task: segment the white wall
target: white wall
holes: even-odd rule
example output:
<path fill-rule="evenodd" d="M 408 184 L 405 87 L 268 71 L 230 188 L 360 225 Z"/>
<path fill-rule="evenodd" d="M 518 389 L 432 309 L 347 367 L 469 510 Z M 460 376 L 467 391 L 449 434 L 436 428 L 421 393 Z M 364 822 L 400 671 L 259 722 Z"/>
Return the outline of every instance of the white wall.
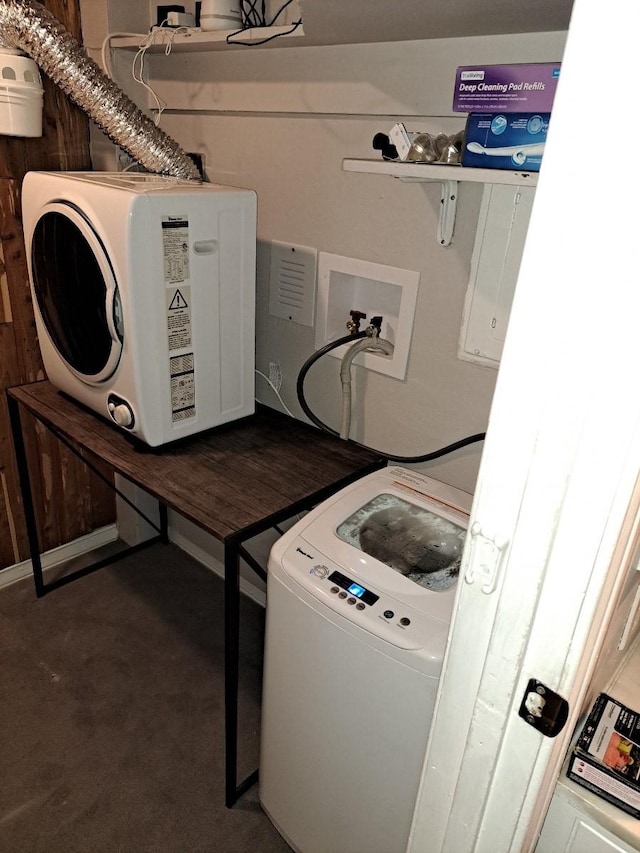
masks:
<path fill-rule="evenodd" d="M 289 407 L 303 418 L 294 393 L 298 370 L 315 348 L 312 328 L 271 317 L 268 312 L 269 245 L 274 240 L 314 247 L 318 250 L 419 271 L 421 279 L 407 374 L 404 382 L 355 368 L 352 438 L 393 454 L 419 455 L 486 428 L 496 375 L 495 370 L 457 359 L 457 345 L 482 186 L 461 183 L 454 241 L 447 249 L 436 245 L 440 185 L 403 183 L 391 178 L 342 172 L 342 158 L 379 156 L 370 146 L 375 132 L 386 132 L 396 120 L 403 120 L 409 129 L 452 132 L 464 127 L 464 116 L 451 112 L 455 67 L 478 62 L 555 61 L 561 58 L 565 33 L 545 33 L 396 43 L 257 49 L 147 56 L 152 85 L 168 105 L 160 125 L 187 150 L 204 154 L 207 179 L 216 182 L 253 188 L 258 194 L 257 368 L 267 374 L 269 361 L 279 361 L 283 375 L 282 395 Z M 338 429 L 340 394 L 337 359 L 325 358 L 312 369 L 307 381 L 307 401 L 323 420 Z M 474 489 L 483 444 L 478 444 L 419 468 L 468 492 Z M 84 1 L 83 24 L 95 53 L 105 26 L 104 3 Z M 133 52 L 118 51 L 112 63 L 117 81 L 141 102 L 141 89 L 131 90 L 130 74 Z M 126 14 L 126 3 L 110 1 L 108 25 L 113 31 L 142 23 Z M 278 408 L 278 401 L 262 379 L 257 379 L 257 399 Z M 100 168 L 112 168 L 102 154 L 95 164 Z"/>
<path fill-rule="evenodd" d="M 268 361 L 279 361 L 283 372 L 283 397 L 290 408 L 299 413 L 294 387 L 299 368 L 314 349 L 314 330 L 268 316 L 269 242 L 277 240 L 311 246 L 319 250 L 420 271 L 421 281 L 408 372 L 404 382 L 357 369 L 352 437 L 390 453 L 414 455 L 427 452 L 486 427 L 496 371 L 459 361 L 456 350 L 481 192 L 479 185 L 461 184 L 454 244 L 446 249 L 436 244 L 439 185 L 404 184 L 389 177 L 343 173 L 342 157 L 377 156 L 370 146 L 375 132 L 388 130 L 400 116 L 410 129 L 453 132 L 464 125 L 464 117 L 450 112 L 456 65 L 478 61 L 557 60 L 562 52 L 563 34 L 545 34 L 420 42 L 179 54 L 149 58 L 155 88 L 168 104 L 161 126 L 187 150 L 204 153 L 207 176 L 211 181 L 254 188 L 258 195 L 257 368 L 268 373 Z M 308 377 L 308 401 L 319 416 L 334 427 L 339 426 L 339 386 L 336 360 L 324 358 Z M 431 474 L 472 492 L 482 446 L 477 445 L 427 467 Z M 276 407 L 277 401 L 262 379 L 258 379 L 258 399 Z"/>

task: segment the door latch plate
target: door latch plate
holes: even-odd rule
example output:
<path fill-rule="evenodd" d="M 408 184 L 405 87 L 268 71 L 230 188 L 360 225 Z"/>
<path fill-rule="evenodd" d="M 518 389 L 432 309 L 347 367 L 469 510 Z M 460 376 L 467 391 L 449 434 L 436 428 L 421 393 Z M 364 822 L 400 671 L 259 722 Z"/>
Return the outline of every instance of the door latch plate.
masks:
<path fill-rule="evenodd" d="M 518 712 L 520 717 L 542 734 L 548 737 L 555 737 L 563 728 L 568 718 L 569 708 L 568 702 L 558 694 L 536 679 L 530 679 L 525 690 L 522 702 Z"/>

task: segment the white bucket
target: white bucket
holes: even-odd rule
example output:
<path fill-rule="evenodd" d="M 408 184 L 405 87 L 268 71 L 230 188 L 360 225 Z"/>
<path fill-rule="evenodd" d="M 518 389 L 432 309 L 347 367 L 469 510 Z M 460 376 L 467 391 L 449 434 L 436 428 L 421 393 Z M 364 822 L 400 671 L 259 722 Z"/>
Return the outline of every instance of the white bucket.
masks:
<path fill-rule="evenodd" d="M 203 31 L 228 30 L 240 29 L 242 26 L 242 17 L 240 0 L 202 0 L 200 14 L 200 26 Z"/>
<path fill-rule="evenodd" d="M 11 48 L 0 48 L 0 134 L 5 135 L 28 137 L 42 137 L 42 121 L 43 89 L 38 67 L 34 60 Z"/>

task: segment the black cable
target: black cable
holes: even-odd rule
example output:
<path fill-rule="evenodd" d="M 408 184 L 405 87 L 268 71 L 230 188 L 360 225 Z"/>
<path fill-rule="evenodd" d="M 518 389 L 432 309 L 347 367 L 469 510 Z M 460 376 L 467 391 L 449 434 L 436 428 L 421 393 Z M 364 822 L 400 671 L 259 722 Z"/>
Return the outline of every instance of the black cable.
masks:
<path fill-rule="evenodd" d="M 285 0 L 285 1 L 274 15 L 268 25 L 269 26 L 273 26 L 279 17 L 282 13 L 294 0 Z"/>
<path fill-rule="evenodd" d="M 235 40 L 234 36 L 242 34 L 245 30 L 238 30 L 231 33 L 226 37 L 226 42 L 231 45 L 239 45 L 251 47 L 260 46 L 280 37 L 292 34 L 302 23 L 302 19 L 300 19 L 293 23 L 287 31 L 277 33 L 258 41 L 243 41 Z"/>
<path fill-rule="evenodd" d="M 322 430 L 335 436 L 339 436 L 339 432 L 329 427 L 314 414 L 307 403 L 304 394 L 304 381 L 309 370 L 323 355 L 339 346 L 367 336 L 366 331 L 345 336 L 327 344 L 310 356 L 305 362 L 299 372 L 296 386 L 298 401 L 304 412 L 311 421 Z M 393 462 L 416 463 L 428 462 L 446 455 L 471 444 L 484 440 L 486 433 L 482 432 L 467 437 L 434 451 L 417 456 L 400 456 L 386 453 L 348 439 L 355 445 L 378 454 Z"/>
<path fill-rule="evenodd" d="M 356 333 L 347 335 L 327 344 L 313 354 L 306 361 L 303 365 L 298 374 L 296 387 L 297 391 L 298 402 L 306 415 L 315 425 L 327 432 L 339 437 L 339 432 L 329 427 L 314 414 L 307 403 L 304 394 L 304 381 L 309 370 L 317 360 L 328 352 L 344 344 L 366 337 L 366 331 L 361 331 Z"/>
<path fill-rule="evenodd" d="M 241 0 L 242 28 L 227 35 L 226 40 L 227 44 L 236 44 L 246 46 L 258 46 L 285 35 L 293 33 L 302 23 L 302 19 L 292 23 L 290 29 L 285 32 L 275 34 L 257 41 L 235 41 L 234 37 L 240 35 L 247 29 L 272 27 L 284 10 L 294 1 L 286 0 L 268 22 L 266 18 L 266 5 L 265 0 L 261 0 L 261 12 L 255 7 L 260 0 Z"/>
<path fill-rule="evenodd" d="M 264 17 L 261 18 L 260 14 L 256 8 L 256 4 L 259 0 L 241 0 L 241 10 L 243 17 L 243 29 L 252 27 L 265 26 L 266 24 Z M 249 7 L 245 11 L 245 3 Z"/>

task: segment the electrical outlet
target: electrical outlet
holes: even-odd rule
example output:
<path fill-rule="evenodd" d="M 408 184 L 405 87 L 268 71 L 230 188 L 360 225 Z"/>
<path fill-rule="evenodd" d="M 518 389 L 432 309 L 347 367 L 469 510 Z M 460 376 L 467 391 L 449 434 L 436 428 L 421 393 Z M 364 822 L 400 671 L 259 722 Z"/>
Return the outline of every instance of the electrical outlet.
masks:
<path fill-rule="evenodd" d="M 269 379 L 276 391 L 280 390 L 282 383 L 282 374 L 280 366 L 277 362 L 269 362 Z"/>

